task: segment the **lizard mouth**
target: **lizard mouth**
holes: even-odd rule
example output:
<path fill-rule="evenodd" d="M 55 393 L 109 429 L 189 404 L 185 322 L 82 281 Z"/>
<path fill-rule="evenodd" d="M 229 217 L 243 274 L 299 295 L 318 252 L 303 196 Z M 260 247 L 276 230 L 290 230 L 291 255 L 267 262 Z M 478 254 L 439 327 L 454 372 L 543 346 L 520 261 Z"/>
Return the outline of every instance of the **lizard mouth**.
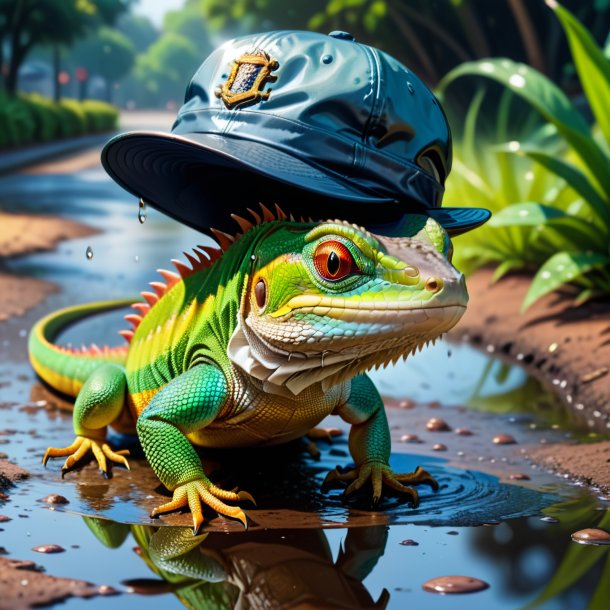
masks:
<path fill-rule="evenodd" d="M 420 300 L 416 301 L 410 299 L 387 301 L 363 301 L 355 302 L 345 298 L 310 295 L 300 295 L 291 299 L 276 311 L 268 314 L 272 318 L 277 318 L 294 313 L 311 313 L 319 315 L 334 317 L 340 317 L 341 312 L 361 312 L 365 315 L 371 312 L 376 312 L 376 315 L 386 312 L 395 314 L 399 312 L 406 313 L 426 312 L 432 310 L 438 310 L 452 308 L 466 308 L 466 303 L 456 298 L 444 302 L 440 301 L 425 303 Z"/>

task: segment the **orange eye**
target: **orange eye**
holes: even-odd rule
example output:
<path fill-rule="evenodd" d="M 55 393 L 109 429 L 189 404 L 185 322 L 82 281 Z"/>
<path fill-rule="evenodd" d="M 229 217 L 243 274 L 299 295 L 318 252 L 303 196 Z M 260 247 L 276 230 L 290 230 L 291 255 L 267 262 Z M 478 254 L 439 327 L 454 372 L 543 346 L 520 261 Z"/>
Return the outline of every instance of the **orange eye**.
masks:
<path fill-rule="evenodd" d="M 343 243 L 336 241 L 325 241 L 316 248 L 313 258 L 314 265 L 319 275 L 324 279 L 330 281 L 338 281 L 350 275 L 361 272 L 348 248 Z"/>

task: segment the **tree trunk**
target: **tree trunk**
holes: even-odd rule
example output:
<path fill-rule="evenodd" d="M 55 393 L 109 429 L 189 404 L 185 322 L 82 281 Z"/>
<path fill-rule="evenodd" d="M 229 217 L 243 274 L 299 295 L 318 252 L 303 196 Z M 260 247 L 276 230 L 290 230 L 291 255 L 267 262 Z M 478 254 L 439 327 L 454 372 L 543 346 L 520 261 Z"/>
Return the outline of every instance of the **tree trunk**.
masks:
<path fill-rule="evenodd" d="M 61 84 L 59 81 L 59 77 L 61 68 L 60 59 L 60 52 L 59 45 L 54 44 L 52 54 L 53 52 L 53 82 L 54 100 L 57 104 L 61 99 Z"/>

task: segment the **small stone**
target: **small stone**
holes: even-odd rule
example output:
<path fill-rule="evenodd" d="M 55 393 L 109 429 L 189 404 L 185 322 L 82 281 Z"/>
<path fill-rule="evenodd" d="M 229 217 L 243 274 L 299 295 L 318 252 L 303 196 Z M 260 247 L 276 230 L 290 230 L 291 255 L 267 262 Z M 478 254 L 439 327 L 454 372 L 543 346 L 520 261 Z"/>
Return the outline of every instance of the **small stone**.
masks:
<path fill-rule="evenodd" d="M 472 436 L 473 432 L 469 429 L 460 427 L 460 428 L 455 429 L 455 434 L 462 436 Z"/>
<path fill-rule="evenodd" d="M 50 494 L 39 501 L 51 504 L 62 505 L 70 503 L 65 497 L 58 494 Z"/>
<path fill-rule="evenodd" d="M 419 546 L 419 543 L 414 540 L 410 539 L 406 539 L 402 541 L 401 540 L 400 545 L 407 546 Z"/>
<path fill-rule="evenodd" d="M 532 478 L 526 474 L 522 473 L 512 473 L 508 476 L 510 480 L 529 480 Z"/>
<path fill-rule="evenodd" d="M 443 419 L 437 418 L 432 418 L 426 423 L 426 428 L 430 431 L 438 432 L 445 431 L 450 431 L 451 427 Z"/>
<path fill-rule="evenodd" d="M 5 515 L 0 515 L 0 523 L 2 523 L 7 522 L 12 520 L 11 518 Z"/>
<path fill-rule="evenodd" d="M 596 528 L 587 528 L 573 533 L 571 536 L 572 540 L 580 544 L 593 545 L 610 545 L 610 534 L 604 530 Z"/>
<path fill-rule="evenodd" d="M 429 580 L 422 586 L 425 591 L 440 594 L 450 594 L 471 593 L 484 590 L 489 587 L 488 583 L 476 578 L 463 576 L 444 576 Z"/>
<path fill-rule="evenodd" d="M 40 545 L 32 548 L 33 551 L 41 553 L 50 554 L 65 552 L 64 548 L 58 545 L 52 544 L 48 544 L 44 545 Z"/>
<path fill-rule="evenodd" d="M 415 404 L 414 401 L 410 400 L 403 400 L 398 403 L 399 408 L 404 409 L 410 409 L 414 408 Z"/>
<path fill-rule="evenodd" d="M 492 441 L 494 444 L 501 445 L 515 444 L 516 440 L 511 435 L 507 434 L 500 434 L 493 437 Z"/>
<path fill-rule="evenodd" d="M 422 442 L 418 436 L 419 435 L 413 434 L 405 434 L 401 436 L 400 440 L 401 442 L 410 443 L 420 443 Z"/>
<path fill-rule="evenodd" d="M 441 443 L 437 443 L 433 445 L 432 450 L 435 451 L 447 451 L 447 446 Z"/>
<path fill-rule="evenodd" d="M 454 536 L 459 535 L 459 532 L 455 530 L 453 530 L 446 532 L 447 535 L 451 535 Z"/>

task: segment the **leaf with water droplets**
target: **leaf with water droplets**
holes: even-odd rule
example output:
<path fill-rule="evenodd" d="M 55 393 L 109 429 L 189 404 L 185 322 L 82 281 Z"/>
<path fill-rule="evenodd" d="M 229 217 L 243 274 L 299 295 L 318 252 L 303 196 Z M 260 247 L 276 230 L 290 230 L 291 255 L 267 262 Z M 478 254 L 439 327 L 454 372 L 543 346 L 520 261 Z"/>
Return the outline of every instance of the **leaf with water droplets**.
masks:
<path fill-rule="evenodd" d="M 559 252 L 547 260 L 538 271 L 531 284 L 522 306 L 521 310 L 524 311 L 532 305 L 536 300 L 579 277 L 583 275 L 595 267 L 605 265 L 610 265 L 610 258 L 601 254 L 589 253 L 577 253 Z"/>
<path fill-rule="evenodd" d="M 557 208 L 534 202 L 523 202 L 510 205 L 495 213 L 489 221 L 489 225 L 494 227 L 517 226 L 535 226 L 544 224 L 551 219 L 565 216 L 564 212 Z"/>

